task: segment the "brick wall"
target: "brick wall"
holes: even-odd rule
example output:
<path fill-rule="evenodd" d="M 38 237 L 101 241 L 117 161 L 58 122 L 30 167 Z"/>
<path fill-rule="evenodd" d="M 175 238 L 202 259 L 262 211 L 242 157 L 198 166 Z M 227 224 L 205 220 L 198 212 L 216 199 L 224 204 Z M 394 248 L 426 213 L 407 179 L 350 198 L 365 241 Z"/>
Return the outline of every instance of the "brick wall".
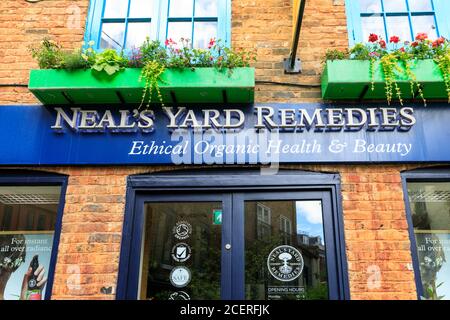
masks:
<path fill-rule="evenodd" d="M 337 172 L 341 173 L 346 245 L 352 299 L 416 299 L 413 273 L 408 267 L 411 261 L 400 173 L 404 166 L 372 166 L 293 166 L 288 168 L 320 171 Z M 160 170 L 156 167 L 148 168 L 113 167 L 97 168 L 49 168 L 44 170 L 69 174 L 69 180 L 53 293 L 54 299 L 113 299 L 115 295 L 102 293 L 102 288 L 115 288 L 117 276 L 125 196 L 126 177 L 131 174 Z M 232 0 L 232 43 L 234 47 L 256 48 L 257 52 L 256 77 L 258 81 L 288 82 L 296 84 L 317 85 L 312 87 L 279 86 L 257 84 L 256 102 L 297 102 L 318 101 L 320 96 L 319 84 L 322 58 L 327 48 L 345 48 L 347 44 L 345 9 L 342 0 L 320 0 L 308 1 L 299 46 L 299 56 L 303 59 L 303 75 L 284 75 L 282 61 L 288 56 L 292 32 L 292 0 Z M 0 4 L 0 84 L 27 84 L 29 69 L 37 66 L 26 49 L 28 45 L 38 42 L 46 35 L 52 36 L 66 47 L 77 48 L 82 40 L 88 1 L 44 0 L 35 4 L 17 0 L 3 0 Z M 24 104 L 37 102 L 25 88 L 0 87 L 0 104 Z"/>
<path fill-rule="evenodd" d="M 346 249 L 349 271 L 351 299 L 416 299 L 416 291 L 411 262 L 410 247 L 400 175 L 400 171 L 413 168 L 404 166 L 316 166 L 286 166 L 282 168 L 328 172 L 337 172 L 341 175 Z M 70 175 L 66 199 L 53 294 L 53 299 L 113 299 L 116 285 L 125 199 L 126 179 L 128 175 L 142 173 L 154 172 L 169 169 L 161 167 L 138 167 L 132 168 L 107 167 L 98 169 L 86 168 L 49 168 L 45 170 Z M 101 293 L 104 288 L 113 287 L 113 294 Z"/>
<path fill-rule="evenodd" d="M 0 5 L 0 105 L 27 104 L 34 104 L 39 103 L 26 87 L 8 86 L 3 85 L 28 85 L 29 70 L 38 66 L 31 57 L 28 47 L 37 43 L 47 36 L 57 40 L 66 48 L 77 48 L 81 46 L 89 1 L 85 0 L 45 0 L 35 3 L 31 3 L 24 0 L 1 0 Z"/>

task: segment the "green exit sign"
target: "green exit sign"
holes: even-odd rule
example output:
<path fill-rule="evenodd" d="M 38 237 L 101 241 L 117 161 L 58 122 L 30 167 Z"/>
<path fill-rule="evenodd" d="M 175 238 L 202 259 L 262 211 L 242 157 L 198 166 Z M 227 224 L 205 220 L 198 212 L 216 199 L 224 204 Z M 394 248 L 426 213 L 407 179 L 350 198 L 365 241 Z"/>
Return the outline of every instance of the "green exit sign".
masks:
<path fill-rule="evenodd" d="M 222 210 L 216 209 L 214 210 L 213 211 L 213 225 L 221 225 L 222 223 Z"/>

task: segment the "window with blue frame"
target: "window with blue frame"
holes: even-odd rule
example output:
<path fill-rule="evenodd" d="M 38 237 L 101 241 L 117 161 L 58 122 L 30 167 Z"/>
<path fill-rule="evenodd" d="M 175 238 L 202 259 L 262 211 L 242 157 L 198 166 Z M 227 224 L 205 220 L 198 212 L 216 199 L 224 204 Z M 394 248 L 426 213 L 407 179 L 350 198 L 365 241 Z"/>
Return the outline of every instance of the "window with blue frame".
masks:
<path fill-rule="evenodd" d="M 225 44 L 229 43 L 230 25 L 230 0 L 91 0 L 87 22 L 85 38 L 86 42 L 93 41 L 96 49 L 112 48 L 118 50 L 125 50 L 140 46 L 147 37 L 153 40 L 158 40 L 162 43 L 170 38 L 179 43 L 181 38 L 188 39 L 194 48 L 206 48 L 211 38 L 224 40 Z"/>
<path fill-rule="evenodd" d="M 446 0 L 346 0 L 346 7 L 347 13 L 350 45 L 360 42 L 367 42 L 370 34 L 373 33 L 387 39 L 394 35 L 400 37 L 401 41 L 413 41 L 415 37 L 418 33 L 426 33 L 430 39 L 435 39 L 441 36 L 449 37 L 450 24 L 446 18 L 450 12 L 450 1 Z"/>

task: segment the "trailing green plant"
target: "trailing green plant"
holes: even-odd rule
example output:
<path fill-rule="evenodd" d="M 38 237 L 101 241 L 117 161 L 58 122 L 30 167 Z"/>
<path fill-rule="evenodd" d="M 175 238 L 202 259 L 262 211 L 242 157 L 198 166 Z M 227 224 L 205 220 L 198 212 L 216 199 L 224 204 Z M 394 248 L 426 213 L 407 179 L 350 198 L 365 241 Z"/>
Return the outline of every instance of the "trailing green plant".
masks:
<path fill-rule="evenodd" d="M 63 53 L 60 45 L 55 41 L 48 38 L 44 38 L 38 46 L 29 47 L 33 58 L 37 60 L 40 69 L 60 69 L 62 66 L 63 57 Z"/>
<path fill-rule="evenodd" d="M 105 71 L 109 76 L 113 75 L 128 65 L 128 61 L 121 53 L 120 55 L 113 49 L 107 49 L 102 52 L 98 54 L 96 54 L 94 63 L 91 68 L 99 72 Z"/>
<path fill-rule="evenodd" d="M 144 88 L 141 102 L 139 108 L 140 109 L 145 102 L 147 96 L 147 102 L 146 106 L 149 107 L 152 100 L 153 93 L 156 92 L 156 96 L 160 103 L 164 106 L 163 99 L 160 90 L 158 81 L 161 81 L 161 76 L 165 70 L 165 66 L 157 61 L 148 61 L 142 69 L 140 76 L 139 81 L 144 81 Z"/>

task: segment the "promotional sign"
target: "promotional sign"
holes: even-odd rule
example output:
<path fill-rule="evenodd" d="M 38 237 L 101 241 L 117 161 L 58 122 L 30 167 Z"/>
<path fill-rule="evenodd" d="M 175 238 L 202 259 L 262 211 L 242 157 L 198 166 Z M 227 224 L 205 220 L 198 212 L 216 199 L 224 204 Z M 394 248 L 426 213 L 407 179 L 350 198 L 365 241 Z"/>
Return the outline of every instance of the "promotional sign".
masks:
<path fill-rule="evenodd" d="M 446 148 L 450 134 L 450 110 L 447 105 L 434 104 L 427 107 L 416 105 L 393 106 L 377 105 L 330 105 L 318 104 L 278 104 L 207 106 L 189 105 L 169 107 L 155 106 L 149 109 L 139 109 L 129 106 L 82 107 L 4 106 L 0 107 L 0 165 L 62 165 L 193 164 L 260 164 L 283 163 L 350 163 L 373 162 L 450 162 L 450 148 Z"/>
<path fill-rule="evenodd" d="M 53 233 L 37 234 L 25 234 L 18 232 L 16 234 L 8 232 L 9 233 L 0 233 L 0 274 L 3 274 L 0 278 L 0 297 L 6 300 L 42 300 L 45 295 L 46 285 L 53 241 Z"/>

